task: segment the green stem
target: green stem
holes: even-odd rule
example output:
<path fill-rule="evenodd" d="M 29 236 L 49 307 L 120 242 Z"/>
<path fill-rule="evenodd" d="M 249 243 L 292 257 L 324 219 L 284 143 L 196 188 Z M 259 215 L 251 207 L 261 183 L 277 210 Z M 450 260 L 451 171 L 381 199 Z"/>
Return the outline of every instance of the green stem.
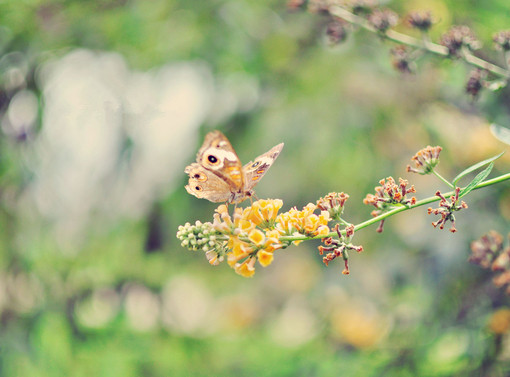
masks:
<path fill-rule="evenodd" d="M 401 212 L 435 202 L 441 199 L 437 196 L 433 196 L 417 201 L 414 205 L 410 206 L 402 205 L 378 216 L 353 226 L 355 231 L 365 228 L 371 225 L 394 215 Z M 284 236 L 280 237 L 280 240 L 285 241 L 293 241 L 319 239 L 336 236 L 337 232 L 330 232 L 329 234 L 320 236 L 310 237 L 304 235 L 296 236 Z M 510 173 L 508 173 L 498 177 L 482 182 L 475 186 L 474 190 L 482 188 L 502 182 L 510 179 Z M 444 197 L 449 197 L 453 195 L 455 191 L 451 191 L 443 194 Z M 340 232 L 345 236 L 345 229 Z"/>
<path fill-rule="evenodd" d="M 351 224 L 350 223 L 346 221 L 340 217 L 339 219 L 338 217 L 338 222 L 343 225 L 347 226 Z"/>
<path fill-rule="evenodd" d="M 441 180 L 451 188 L 455 188 L 455 186 L 439 174 L 436 170 L 432 170 L 433 174 Z"/>
<path fill-rule="evenodd" d="M 474 188 L 475 190 L 481 188 L 485 187 L 502 182 L 506 180 L 510 179 L 510 173 L 508 173 L 498 177 L 488 180 L 485 181 L 480 183 Z"/>
<path fill-rule="evenodd" d="M 435 54 L 442 57 L 447 57 L 450 55 L 447 47 L 434 43 L 429 40 L 418 39 L 402 33 L 397 32 L 393 30 L 387 30 L 383 35 L 385 38 L 394 42 L 421 49 L 426 50 L 431 53 Z M 359 26 L 366 30 L 376 34 L 382 34 L 365 19 L 352 13 L 345 9 L 337 5 L 329 7 L 329 11 L 331 15 L 338 17 L 348 22 Z M 461 58 L 470 65 L 486 70 L 499 77 L 510 78 L 510 71 L 508 70 L 479 58 L 470 53 L 466 53 Z"/>

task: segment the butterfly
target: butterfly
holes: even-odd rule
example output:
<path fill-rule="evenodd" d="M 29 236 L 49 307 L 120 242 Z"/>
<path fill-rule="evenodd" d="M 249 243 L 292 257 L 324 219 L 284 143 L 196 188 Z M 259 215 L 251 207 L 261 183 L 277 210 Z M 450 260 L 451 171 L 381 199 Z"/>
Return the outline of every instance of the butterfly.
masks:
<path fill-rule="evenodd" d="M 184 172 L 189 175 L 189 182 L 185 187 L 188 193 L 199 198 L 204 198 L 212 202 L 240 203 L 254 194 L 253 188 L 260 180 L 278 157 L 284 145 L 283 143 L 277 145 L 251 162 L 243 166 L 229 140 L 219 131 L 212 131 L 207 134 L 203 144 L 197 153 L 196 162 L 186 167 Z"/>

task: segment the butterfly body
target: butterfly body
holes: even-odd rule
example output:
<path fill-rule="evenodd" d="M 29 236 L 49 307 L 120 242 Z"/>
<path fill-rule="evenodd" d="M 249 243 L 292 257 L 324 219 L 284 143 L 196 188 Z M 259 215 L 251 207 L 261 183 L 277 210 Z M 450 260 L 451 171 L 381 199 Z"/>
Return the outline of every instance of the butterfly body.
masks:
<path fill-rule="evenodd" d="M 243 166 L 228 139 L 220 131 L 212 131 L 206 135 L 203 145 L 197 153 L 196 162 L 186 167 L 185 173 L 189 175 L 189 181 L 186 190 L 191 194 L 199 198 L 204 198 L 213 202 L 239 203 L 253 195 L 253 188 L 272 165 L 280 153 L 283 147 L 283 143 L 276 146 L 253 161 Z"/>

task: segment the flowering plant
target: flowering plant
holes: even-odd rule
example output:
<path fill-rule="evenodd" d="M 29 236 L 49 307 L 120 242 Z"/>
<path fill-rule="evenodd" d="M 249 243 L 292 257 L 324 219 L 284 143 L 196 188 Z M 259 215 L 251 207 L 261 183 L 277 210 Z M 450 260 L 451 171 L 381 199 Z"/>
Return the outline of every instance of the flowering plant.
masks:
<path fill-rule="evenodd" d="M 245 208 L 235 208 L 231 216 L 225 204 L 220 205 L 215 211 L 212 222 L 204 222 L 196 221 L 193 225 L 189 223 L 179 227 L 177 234 L 182 246 L 194 251 L 203 251 L 211 265 L 216 265 L 225 260 L 239 274 L 245 277 L 252 277 L 255 272 L 256 263 L 264 267 L 270 265 L 277 251 L 308 240 L 321 239 L 323 244 L 318 247 L 319 252 L 323 257 L 323 261 L 326 265 L 340 256 L 344 262 L 343 274 L 349 274 L 349 251 L 363 252 L 363 247 L 352 244 L 355 232 L 372 224 L 380 222 L 377 232 L 382 232 L 384 221 L 389 217 L 401 212 L 439 201 L 438 208 L 428 208 L 427 213 L 441 217 L 431 225 L 443 230 L 447 223 L 451 223 L 450 232 L 456 232 L 454 212 L 469 208 L 461 199 L 473 190 L 477 189 L 510 179 L 510 173 L 490 180 L 486 180 L 492 169 L 493 163 L 501 154 L 478 163 L 463 171 L 450 182 L 439 174 L 436 169 L 442 147 L 428 147 L 418 151 L 412 159 L 415 167 L 408 166 L 406 171 L 419 174 L 433 174 L 454 190 L 444 194 L 438 190 L 435 196 L 419 200 L 414 196 L 408 196 L 416 193 L 416 188 L 406 180 L 399 177 L 398 185 L 393 177 L 380 180 L 380 186 L 375 187 L 375 194 L 367 194 L 363 202 L 376 208 L 371 214 L 373 218 L 356 225 L 352 224 L 342 218 L 343 211 L 349 195 L 345 193 L 332 192 L 299 210 L 295 206 L 286 212 L 278 213 L 283 206 L 283 201 L 279 199 L 257 200 Z M 466 175 L 485 167 L 467 186 L 462 188 L 456 185 Z"/>

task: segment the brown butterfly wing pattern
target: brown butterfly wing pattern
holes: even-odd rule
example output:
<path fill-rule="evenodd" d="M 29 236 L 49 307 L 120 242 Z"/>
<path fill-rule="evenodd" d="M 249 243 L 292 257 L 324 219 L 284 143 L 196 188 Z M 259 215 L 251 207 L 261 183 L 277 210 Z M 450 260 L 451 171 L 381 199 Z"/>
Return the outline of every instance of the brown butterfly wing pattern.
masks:
<path fill-rule="evenodd" d="M 244 190 L 248 193 L 260 180 L 269 169 L 272 165 L 283 149 L 284 143 L 282 143 L 277 145 L 267 152 L 258 157 L 252 162 L 250 162 L 243 167 L 244 178 L 245 180 Z"/>
<path fill-rule="evenodd" d="M 237 191 L 243 188 L 244 182 L 242 172 L 242 165 L 234 149 L 226 137 L 219 131 L 212 131 L 206 135 L 204 142 L 197 154 L 197 163 L 227 182 L 232 191 Z"/>
<path fill-rule="evenodd" d="M 197 163 L 194 163 L 186 167 L 185 172 L 190 176 L 188 184 L 185 187 L 187 192 L 199 198 L 204 198 L 214 202 L 225 202 L 229 200 L 231 196 L 230 188 L 227 182 L 214 174 L 209 172 Z"/>
<path fill-rule="evenodd" d="M 234 149 L 226 137 L 220 131 L 212 131 L 206 135 L 204 142 L 197 154 L 197 162 L 186 167 L 185 171 L 189 176 L 189 181 L 186 190 L 191 194 L 199 198 L 204 198 L 213 202 L 239 203 L 252 195 L 252 189 L 274 162 L 283 148 L 283 142 L 243 167 Z"/>

